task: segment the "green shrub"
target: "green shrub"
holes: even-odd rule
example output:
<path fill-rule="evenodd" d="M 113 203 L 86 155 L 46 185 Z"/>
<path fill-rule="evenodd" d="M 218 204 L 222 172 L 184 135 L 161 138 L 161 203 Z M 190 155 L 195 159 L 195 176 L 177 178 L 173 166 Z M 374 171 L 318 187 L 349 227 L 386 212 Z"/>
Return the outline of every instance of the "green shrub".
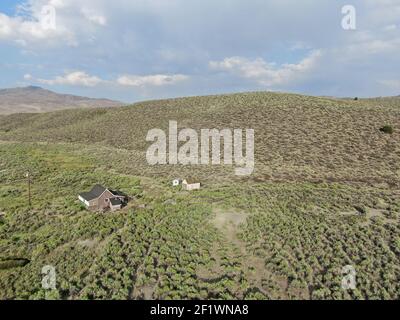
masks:
<path fill-rule="evenodd" d="M 25 259 L 13 259 L 9 260 L 6 260 L 0 261 L 0 270 L 13 269 L 11 268 L 23 267 L 29 263 L 29 260 Z"/>
<path fill-rule="evenodd" d="M 393 127 L 389 125 L 386 125 L 381 128 L 380 129 L 381 132 L 388 134 L 392 134 L 394 132 Z"/>
<path fill-rule="evenodd" d="M 355 206 L 354 208 L 356 209 L 358 213 L 362 215 L 366 215 L 367 213 L 367 208 L 364 206 Z"/>

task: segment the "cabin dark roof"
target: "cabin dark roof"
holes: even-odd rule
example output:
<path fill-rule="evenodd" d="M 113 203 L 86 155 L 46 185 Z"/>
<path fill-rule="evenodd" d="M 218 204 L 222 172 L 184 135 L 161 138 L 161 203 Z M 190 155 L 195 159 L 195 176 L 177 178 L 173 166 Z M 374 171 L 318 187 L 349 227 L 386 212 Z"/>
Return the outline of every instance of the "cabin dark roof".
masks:
<path fill-rule="evenodd" d="M 109 189 L 110 192 L 115 196 L 126 197 L 126 193 L 125 195 L 124 193 L 120 191 L 112 190 Z"/>
<path fill-rule="evenodd" d="M 85 192 L 80 194 L 81 197 L 87 201 L 90 201 L 99 198 L 107 189 L 100 185 L 95 185 L 90 192 Z"/>
<path fill-rule="evenodd" d="M 110 202 L 112 206 L 122 205 L 122 201 L 118 198 L 112 198 L 111 197 Z"/>

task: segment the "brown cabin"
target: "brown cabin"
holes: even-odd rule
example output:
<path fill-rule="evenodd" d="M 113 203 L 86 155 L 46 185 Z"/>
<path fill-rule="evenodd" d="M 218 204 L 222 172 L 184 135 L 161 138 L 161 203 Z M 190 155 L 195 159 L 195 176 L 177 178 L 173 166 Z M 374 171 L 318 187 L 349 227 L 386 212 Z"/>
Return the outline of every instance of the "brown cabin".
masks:
<path fill-rule="evenodd" d="M 115 211 L 121 209 L 125 205 L 127 201 L 127 197 L 121 193 L 117 191 L 113 191 L 104 187 L 100 185 L 95 185 L 91 191 L 79 194 L 79 200 L 85 205 L 88 210 L 95 211 L 104 211 L 108 210 Z"/>

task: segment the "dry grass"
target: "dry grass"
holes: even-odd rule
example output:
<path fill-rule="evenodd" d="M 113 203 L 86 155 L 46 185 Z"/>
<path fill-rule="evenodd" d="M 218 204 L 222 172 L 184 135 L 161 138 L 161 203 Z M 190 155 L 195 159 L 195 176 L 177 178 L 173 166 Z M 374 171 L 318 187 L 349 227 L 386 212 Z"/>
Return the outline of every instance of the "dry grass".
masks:
<path fill-rule="evenodd" d="M 202 128 L 254 128 L 256 135 L 256 165 L 255 174 L 251 177 L 256 181 L 320 181 L 357 183 L 390 187 L 399 186 L 400 176 L 400 130 L 395 131 L 393 135 L 385 135 L 378 130 L 384 125 L 389 124 L 395 128 L 400 128 L 400 99 L 373 99 L 354 101 L 271 93 L 249 93 L 223 96 L 199 97 L 147 102 L 117 109 L 75 110 L 36 115 L 16 115 L 0 118 L 0 140 L 63 142 L 71 142 L 84 144 L 87 153 L 96 152 L 94 144 L 100 144 L 109 148 L 110 155 L 103 154 L 113 163 L 113 153 L 118 153 L 114 158 L 131 163 L 134 171 L 171 178 L 191 172 L 204 179 L 208 176 L 219 177 L 220 180 L 235 180 L 232 167 L 182 167 L 165 166 L 149 168 L 145 160 L 145 151 L 148 145 L 144 140 L 149 129 L 156 128 L 167 129 L 169 120 L 177 120 L 181 128 L 188 127 L 200 130 Z"/>

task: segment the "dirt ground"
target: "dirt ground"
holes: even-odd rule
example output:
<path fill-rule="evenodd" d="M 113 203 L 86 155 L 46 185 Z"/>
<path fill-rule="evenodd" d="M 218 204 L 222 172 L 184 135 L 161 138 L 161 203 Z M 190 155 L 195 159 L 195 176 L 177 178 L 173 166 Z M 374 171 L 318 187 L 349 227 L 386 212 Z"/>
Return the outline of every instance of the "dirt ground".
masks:
<path fill-rule="evenodd" d="M 245 212 L 240 212 L 233 210 L 227 210 L 219 208 L 214 208 L 214 218 L 210 222 L 218 229 L 225 239 L 228 250 L 228 255 L 233 260 L 239 258 L 240 263 L 240 267 L 249 283 L 251 290 L 261 293 L 266 297 L 270 297 L 268 290 L 268 285 L 272 282 L 281 289 L 281 292 L 286 291 L 288 284 L 286 280 L 272 274 L 267 268 L 264 260 L 248 250 L 244 241 L 240 239 L 240 227 L 245 224 L 249 214 Z M 220 265 L 221 258 L 219 255 L 220 249 L 217 244 L 213 249 L 213 256 L 216 262 L 209 270 L 199 269 L 197 276 L 210 280 L 223 276 L 221 273 L 223 271 Z M 238 288 L 237 297 L 243 297 L 245 293 Z"/>

